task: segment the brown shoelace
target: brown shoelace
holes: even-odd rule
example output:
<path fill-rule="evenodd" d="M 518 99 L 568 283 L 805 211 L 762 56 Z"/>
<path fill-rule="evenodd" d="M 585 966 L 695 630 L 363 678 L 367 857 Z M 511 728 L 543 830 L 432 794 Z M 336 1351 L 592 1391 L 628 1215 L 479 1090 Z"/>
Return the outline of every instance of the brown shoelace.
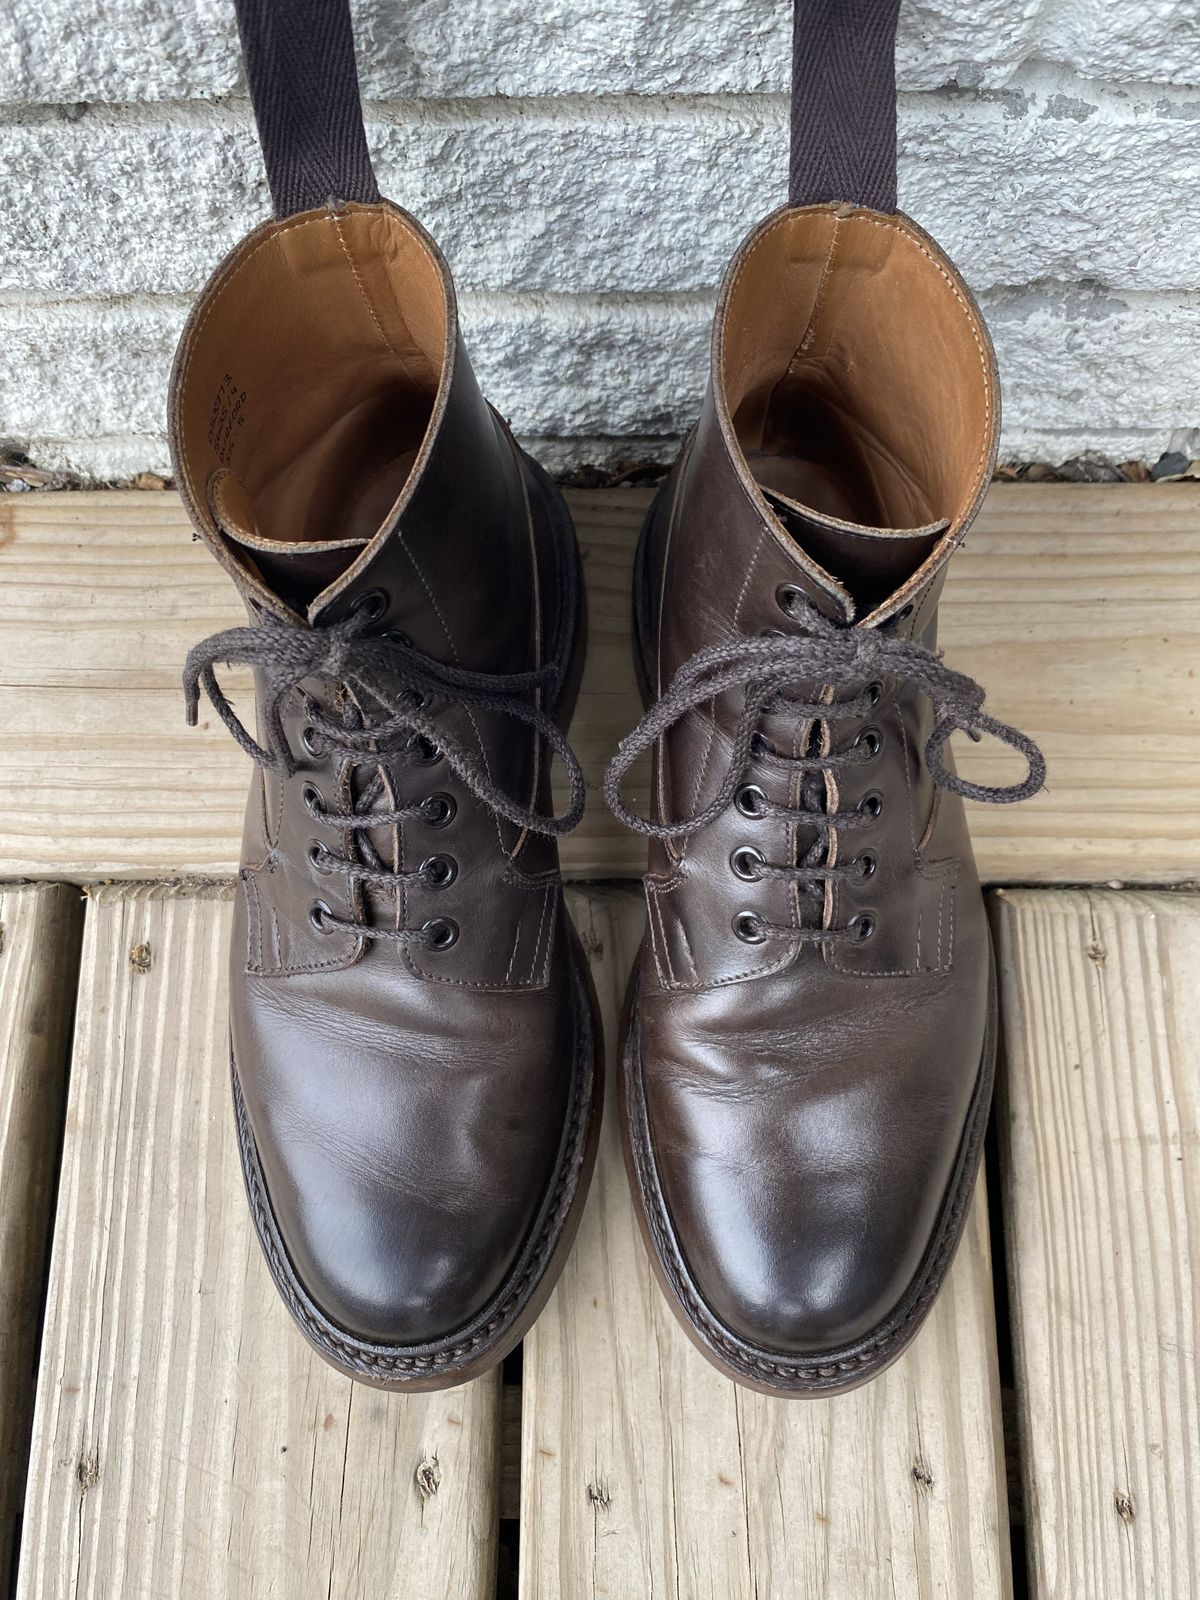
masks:
<path fill-rule="evenodd" d="M 974 680 L 947 667 L 938 653 L 897 636 L 894 625 L 870 628 L 841 625 L 825 617 L 795 589 L 780 604 L 800 631 L 741 638 L 703 648 L 677 671 L 668 687 L 619 748 L 606 773 L 603 794 L 614 816 L 632 830 L 657 839 L 684 838 L 713 823 L 735 800 L 751 816 L 776 816 L 817 829 L 817 840 L 798 865 L 771 864 L 747 849 L 745 878 L 781 877 L 814 890 L 831 879 L 865 875 L 862 857 L 840 865 L 827 862 L 831 831 L 867 827 L 878 811 L 830 812 L 823 807 L 825 773 L 873 759 L 875 752 L 859 738 L 843 749 L 784 757 L 758 732 L 765 715 L 783 710 L 801 722 L 831 725 L 865 717 L 881 695 L 883 679 L 891 677 L 913 686 L 932 701 L 937 718 L 924 752 L 933 781 L 951 793 L 992 804 L 1016 803 L 1033 795 L 1045 784 L 1045 761 L 1034 740 L 983 711 L 985 692 Z M 688 713 L 739 687 L 746 693 L 726 769 L 711 803 L 690 817 L 660 823 L 632 812 L 621 797 L 621 783 L 635 761 Z M 1020 783 L 994 787 L 976 783 L 948 770 L 942 757 L 946 741 L 958 729 L 977 742 L 987 733 L 1024 755 L 1028 772 Z M 862 923 L 844 929 L 777 927 L 747 913 L 739 936 L 752 942 L 771 937 L 816 942 L 863 938 Z M 803 777 L 801 806 L 786 806 L 770 800 L 761 789 L 743 782 L 752 759 Z M 798 699 L 789 691 L 816 683 L 846 696 L 828 701 Z"/>
<path fill-rule="evenodd" d="M 538 691 L 556 687 L 560 674 L 557 665 L 517 674 L 487 674 L 445 664 L 425 655 L 401 635 L 368 635 L 372 618 L 363 607 L 346 620 L 320 629 L 267 615 L 258 625 L 224 630 L 197 644 L 188 654 L 183 676 L 188 722 L 195 726 L 202 689 L 240 747 L 261 766 L 292 775 L 298 768 L 283 725 L 283 708 L 291 693 L 309 679 L 342 689 L 340 714 L 334 715 L 312 695 L 305 692 L 305 742 L 310 754 L 333 757 L 341 780 L 349 772 L 353 793 L 357 768 L 374 768 L 345 811 L 330 810 L 311 785 L 304 800 L 313 819 L 340 828 L 356 840 L 353 860 L 318 845 L 309 853 L 315 871 L 341 873 L 360 886 L 389 890 L 419 881 L 448 883 L 449 857 L 434 857 L 412 873 L 389 870 L 370 841 L 370 831 L 420 818 L 442 827 L 454 812 L 451 797 L 433 794 L 415 803 L 378 808 L 389 794 L 383 763 L 422 766 L 443 758 L 465 787 L 497 816 L 524 830 L 556 837 L 573 830 L 584 813 L 585 789 L 581 768 L 563 732 L 534 699 Z M 528 726 L 561 759 L 569 781 L 569 802 L 561 816 L 546 816 L 519 803 L 492 782 L 482 762 L 437 720 L 436 704 L 500 713 Z M 316 901 L 313 922 L 322 932 L 339 927 L 368 938 L 446 947 L 458 933 L 449 919 L 435 919 L 418 929 L 380 927 L 338 916 Z M 263 689 L 258 706 L 266 743 L 260 744 L 241 723 L 217 680 L 216 665 L 250 665 L 260 671 Z M 433 879 L 431 867 L 440 863 L 441 878 Z"/>

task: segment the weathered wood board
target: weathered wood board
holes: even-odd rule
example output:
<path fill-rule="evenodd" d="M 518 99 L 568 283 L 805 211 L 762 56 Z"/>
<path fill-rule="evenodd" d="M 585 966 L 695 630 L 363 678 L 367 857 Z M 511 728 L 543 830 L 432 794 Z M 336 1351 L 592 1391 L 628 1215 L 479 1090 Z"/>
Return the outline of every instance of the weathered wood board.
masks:
<path fill-rule="evenodd" d="M 773 1400 L 736 1387 L 707 1364 L 679 1329 L 652 1275 L 635 1223 L 621 1153 L 612 1077 L 595 1184 L 576 1244 L 554 1297 L 525 1343 L 521 1587 L 522 1600 L 593 1600 L 650 1596 L 682 1600 L 931 1600 L 934 1596 L 988 1600 L 1010 1595 L 1009 1546 L 985 1195 L 980 1189 L 960 1255 L 931 1319 L 910 1352 L 878 1381 L 830 1401 Z M 624 981 L 643 926 L 642 895 L 613 888 L 576 895 L 572 904 L 584 944 L 591 951 L 612 1055 Z"/>
<path fill-rule="evenodd" d="M 1190 894 L 1031 891 L 1000 894 L 996 911 L 1007 1049 L 1007 1089 L 999 1107 L 1011 1298 L 1031 1583 L 1038 1600 L 1191 1600 L 1200 1593 L 1200 897 Z"/>
<path fill-rule="evenodd" d="M 97 890 L 88 907 L 74 1056 L 19 1574 L 18 1600 L 385 1600 L 421 1596 L 489 1600 L 494 1593 L 500 1375 L 430 1397 L 390 1396 L 338 1376 L 310 1351 L 275 1294 L 249 1222 L 232 1125 L 226 1023 L 225 950 L 231 900 L 225 887 L 187 891 L 147 886 Z"/>
<path fill-rule="evenodd" d="M 81 896 L 75 888 L 52 885 L 0 885 L 0 1590 L 6 1591 L 23 1503 L 46 1260 L 49 1246 L 83 918 Z"/>
<path fill-rule="evenodd" d="M 988 881 L 1178 881 L 1200 877 L 1200 736 L 1191 671 L 1200 645 L 1200 489 L 1184 485 L 996 485 L 950 576 L 942 616 L 947 657 L 987 686 L 990 708 L 1042 740 L 1050 765 L 1050 789 L 1028 805 L 971 808 L 980 867 Z M 8 819 L 0 845 L 0 872 L 75 879 L 233 872 L 249 771 L 246 760 L 211 713 L 195 731 L 184 725 L 178 673 L 191 643 L 240 619 L 232 588 L 191 534 L 173 493 L 105 492 L 0 496 L 0 722 L 8 734 L 0 758 L 0 802 Z M 641 871 L 643 845 L 612 822 L 597 791 L 605 763 L 639 714 L 629 648 L 630 562 L 647 491 L 603 491 L 571 495 L 587 568 L 591 622 L 588 669 L 573 732 L 592 790 L 587 820 L 564 845 L 565 868 L 576 877 L 629 877 Z M 988 781 L 1010 781 L 1015 764 L 995 747 L 966 748 L 965 767 Z M 644 776 L 630 794 L 644 800 Z"/>

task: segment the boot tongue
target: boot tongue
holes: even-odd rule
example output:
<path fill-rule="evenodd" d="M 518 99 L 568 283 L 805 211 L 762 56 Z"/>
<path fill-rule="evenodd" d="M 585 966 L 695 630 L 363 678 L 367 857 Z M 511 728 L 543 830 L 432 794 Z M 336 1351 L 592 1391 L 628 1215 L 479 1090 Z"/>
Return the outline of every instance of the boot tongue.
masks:
<path fill-rule="evenodd" d="M 762 493 L 783 526 L 810 559 L 846 587 L 853 598 L 858 616 L 865 616 L 898 589 L 932 553 L 950 527 L 949 518 L 917 528 L 880 528 L 848 521 L 818 511 L 765 486 Z"/>
<path fill-rule="evenodd" d="M 267 537 L 259 531 L 252 500 L 243 483 L 228 469 L 216 475 L 210 487 L 211 508 L 219 529 L 245 563 L 257 572 L 265 584 L 285 602 L 302 613 L 312 600 L 344 573 L 370 539 L 357 535 L 312 542 L 294 542 Z"/>

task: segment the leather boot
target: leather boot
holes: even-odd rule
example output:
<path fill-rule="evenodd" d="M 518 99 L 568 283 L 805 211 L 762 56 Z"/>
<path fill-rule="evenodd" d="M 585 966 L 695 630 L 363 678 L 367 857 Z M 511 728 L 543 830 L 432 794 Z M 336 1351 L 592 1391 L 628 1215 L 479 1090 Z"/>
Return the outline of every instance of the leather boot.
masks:
<path fill-rule="evenodd" d="M 1016 801 L 1040 786 L 1044 767 L 1034 745 L 981 711 L 983 692 L 936 654 L 937 609 L 947 565 L 982 503 L 996 456 L 999 402 L 992 346 L 968 289 L 937 245 L 895 207 L 894 5 L 833 0 L 801 10 L 797 52 L 798 125 L 791 204 L 756 226 L 736 255 L 719 296 L 704 412 L 642 531 L 635 584 L 635 635 L 648 713 L 609 771 L 609 804 L 650 839 L 646 937 L 631 988 L 623 1039 L 623 1112 L 628 1166 L 643 1230 L 661 1282 L 692 1339 L 725 1373 L 777 1394 L 825 1394 L 861 1383 L 892 1361 L 913 1337 L 943 1281 L 973 1193 L 992 1086 L 996 1007 L 987 921 L 964 818 L 963 798 Z M 946 744 L 953 730 L 996 735 L 1025 754 L 1030 775 L 1010 789 L 988 790 L 957 777 Z M 654 750 L 651 817 L 635 818 L 619 797 L 620 778 L 647 747 Z"/>
<path fill-rule="evenodd" d="M 582 812 L 582 778 L 565 738 L 582 662 L 585 602 L 575 537 L 562 499 L 481 397 L 460 335 L 452 283 L 438 248 L 408 214 L 379 198 L 364 142 L 346 6 L 245 0 L 238 19 L 277 213 L 226 257 L 201 295 L 180 343 L 171 385 L 170 422 L 177 481 L 197 531 L 246 601 L 250 623 L 197 645 L 184 674 L 193 721 L 201 688 L 256 764 L 247 810 L 229 964 L 234 1111 L 251 1210 L 277 1288 L 308 1339 L 334 1366 L 381 1387 L 434 1388 L 461 1382 L 500 1360 L 525 1332 L 549 1294 L 578 1221 L 594 1153 L 601 1092 L 600 1036 L 585 963 L 564 909 L 555 840 Z M 254 667 L 258 730 L 245 729 L 214 675 L 218 662 Z M 567 813 L 554 817 L 548 776 L 555 753 L 565 762 L 573 789 Z"/>

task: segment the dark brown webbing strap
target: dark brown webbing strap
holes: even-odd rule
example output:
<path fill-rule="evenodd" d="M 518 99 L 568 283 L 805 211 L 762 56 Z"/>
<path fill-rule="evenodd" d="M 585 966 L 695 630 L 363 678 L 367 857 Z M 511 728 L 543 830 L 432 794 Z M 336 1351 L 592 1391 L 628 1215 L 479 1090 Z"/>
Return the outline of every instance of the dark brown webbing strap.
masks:
<path fill-rule="evenodd" d="M 380 198 L 365 139 L 348 0 L 235 0 L 246 70 L 274 208 L 280 218 L 333 201 L 375 202 Z"/>
<path fill-rule="evenodd" d="M 789 198 L 791 206 L 847 201 L 889 214 L 897 208 L 895 38 L 901 0 L 795 0 Z"/>

